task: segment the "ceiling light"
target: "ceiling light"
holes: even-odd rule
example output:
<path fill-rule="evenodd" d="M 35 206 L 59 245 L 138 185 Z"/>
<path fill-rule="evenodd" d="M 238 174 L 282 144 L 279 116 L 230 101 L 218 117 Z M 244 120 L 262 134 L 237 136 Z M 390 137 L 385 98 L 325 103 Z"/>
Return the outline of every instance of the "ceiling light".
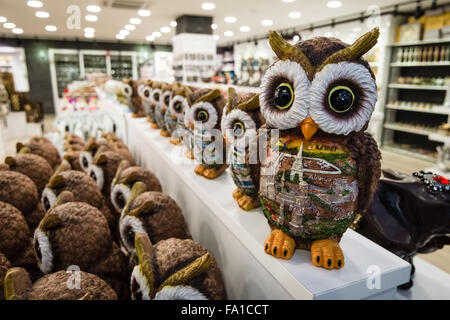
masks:
<path fill-rule="evenodd" d="M 214 30 L 218 28 L 217 24 L 212 24 L 211 26 L 211 30 L 212 29 Z"/>
<path fill-rule="evenodd" d="M 133 25 L 127 24 L 129 25 L 125 25 L 124 29 L 131 31 L 135 30 L 137 28 Z"/>
<path fill-rule="evenodd" d="M 94 33 L 95 31 L 95 29 L 90 27 L 86 27 L 85 29 L 84 27 L 84 32 L 87 33 Z"/>
<path fill-rule="evenodd" d="M 94 22 L 98 20 L 98 17 L 95 15 L 86 15 L 85 18 L 85 20 L 89 21 Z"/>
<path fill-rule="evenodd" d="M 38 11 L 34 14 L 38 17 L 41 18 L 47 18 L 49 17 L 49 13 L 45 11 Z"/>
<path fill-rule="evenodd" d="M 53 25 L 47 25 L 46 27 L 45 25 L 45 30 L 51 32 L 55 32 L 57 29 L 57 27 Z"/>
<path fill-rule="evenodd" d="M 216 6 L 215 5 L 214 3 L 210 2 L 206 2 L 201 5 L 201 6 L 203 10 L 214 10 Z"/>
<path fill-rule="evenodd" d="M 128 21 L 132 24 L 141 24 L 142 20 L 139 18 L 132 18 Z"/>
<path fill-rule="evenodd" d="M 3 23 L 7 21 L 7 18 L 6 18 L 2 16 L 0 16 L 0 23 Z"/>
<path fill-rule="evenodd" d="M 151 15 L 151 11 L 146 9 L 142 9 L 138 11 L 138 15 L 140 16 L 147 17 Z"/>
<path fill-rule="evenodd" d="M 156 31 L 157 32 L 153 32 L 152 35 L 152 36 L 156 38 L 161 36 L 161 33 Z"/>
<path fill-rule="evenodd" d="M 27 5 L 31 7 L 37 8 L 41 8 L 43 5 L 44 4 L 40 1 L 39 1 L 29 0 L 31 1 L 27 1 Z"/>
<path fill-rule="evenodd" d="M 214 35 L 214 40 L 216 40 L 216 41 L 220 39 L 220 36 L 218 35 Z"/>
<path fill-rule="evenodd" d="M 89 5 L 86 7 L 87 11 L 97 13 L 101 11 L 101 8 L 99 6 L 95 5 Z"/>
<path fill-rule="evenodd" d="M 289 18 L 293 19 L 297 19 L 301 17 L 301 12 L 295 11 L 291 11 L 293 12 L 289 12 L 288 17 L 289 15 Z"/>
<path fill-rule="evenodd" d="M 121 40 L 125 39 L 125 36 L 121 34 L 117 34 L 116 37 L 117 39 Z"/>
<path fill-rule="evenodd" d="M 4 28 L 11 29 L 15 28 L 17 26 L 13 23 L 9 22 L 5 23 L 3 25 Z"/>
<path fill-rule="evenodd" d="M 160 29 L 161 31 L 161 32 L 165 33 L 169 33 L 171 30 L 171 28 L 166 26 L 165 26 Z"/>
<path fill-rule="evenodd" d="M 261 23 L 263 26 L 271 26 L 273 23 L 273 21 L 268 19 L 264 19 L 266 20 L 262 20 Z"/>
<path fill-rule="evenodd" d="M 228 37 L 232 37 L 234 35 L 233 31 L 226 31 L 225 30 L 224 35 Z"/>
<path fill-rule="evenodd" d="M 298 42 L 300 39 L 299 35 L 295 35 L 293 38 L 294 42 Z"/>
<path fill-rule="evenodd" d="M 248 26 L 241 26 L 240 29 L 241 32 L 249 32 L 250 31 L 250 27 Z"/>
<path fill-rule="evenodd" d="M 86 33 L 85 32 L 84 37 L 89 38 L 93 38 L 95 36 L 94 33 Z"/>
<path fill-rule="evenodd" d="M 23 29 L 21 28 L 14 28 L 12 31 L 13 33 L 18 34 L 22 34 L 23 33 Z"/>
<path fill-rule="evenodd" d="M 329 1 L 327 4 L 328 7 L 331 8 L 337 8 L 341 7 L 342 3 L 341 1 Z"/>
<path fill-rule="evenodd" d="M 237 21 L 236 17 L 230 16 L 226 17 L 225 16 L 224 21 L 227 23 L 235 23 Z"/>
<path fill-rule="evenodd" d="M 295 0 L 281 0 L 285 3 L 290 3 L 295 2 Z"/>
<path fill-rule="evenodd" d="M 170 23 L 171 27 L 176 27 L 177 26 L 177 22 L 175 21 L 171 21 Z"/>
<path fill-rule="evenodd" d="M 127 30 L 120 30 L 119 34 L 126 36 L 127 36 L 131 33 Z"/>
<path fill-rule="evenodd" d="M 146 38 L 147 41 L 154 41 L 155 38 L 151 35 L 148 35 Z"/>

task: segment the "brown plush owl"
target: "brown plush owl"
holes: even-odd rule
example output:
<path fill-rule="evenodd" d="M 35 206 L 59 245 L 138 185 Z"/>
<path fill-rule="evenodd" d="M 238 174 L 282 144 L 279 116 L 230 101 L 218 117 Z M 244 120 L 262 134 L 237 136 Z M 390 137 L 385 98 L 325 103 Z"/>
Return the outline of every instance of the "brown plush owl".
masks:
<path fill-rule="evenodd" d="M 296 247 L 311 250 L 311 258 L 314 265 L 330 269 L 344 267 L 344 256 L 339 245 L 341 237 L 353 220 L 356 213 L 362 213 L 368 208 L 377 186 L 380 173 L 380 152 L 374 139 L 364 132 L 367 127 L 377 99 L 376 81 L 367 63 L 361 57 L 376 44 L 379 33 L 378 29 L 373 29 L 350 45 L 333 38 L 318 37 L 291 45 L 276 32 L 270 31 L 269 42 L 279 59 L 266 72 L 260 88 L 260 106 L 269 134 L 260 129 L 259 134 L 267 143 L 266 154 L 261 164 L 259 179 L 259 194 L 262 207 L 272 229 L 271 235 L 266 239 L 264 246 L 265 252 L 278 258 L 290 259 Z M 258 176 L 252 181 L 257 184 Z"/>
<path fill-rule="evenodd" d="M 69 144 L 75 144 L 84 145 L 85 143 L 84 139 L 77 135 L 72 133 L 66 133 L 64 137 L 64 141 L 67 142 L 69 142 Z"/>
<path fill-rule="evenodd" d="M 71 148 L 70 148 L 66 150 L 65 149 L 64 160 L 65 160 L 69 163 L 72 170 L 80 171 L 84 171 L 82 167 L 81 168 L 80 155 L 82 151 L 77 151 Z"/>
<path fill-rule="evenodd" d="M 105 218 L 98 209 L 86 203 L 76 202 L 59 203 L 70 200 L 70 196 L 66 197 L 66 193 L 59 197 L 56 203 L 47 213 L 34 233 L 34 248 L 40 270 L 47 274 L 60 270 L 64 270 L 73 265 L 77 266 L 83 271 L 97 275 L 108 283 L 117 293 L 120 298 L 124 299 L 128 297 L 127 280 L 128 274 L 127 269 L 128 265 L 125 257 L 116 244 L 112 241 L 109 227 Z"/>
<path fill-rule="evenodd" d="M 13 266 L 19 266 L 25 268 L 32 273 L 33 277 L 37 276 L 40 272 L 37 265 L 37 261 L 33 253 L 32 238 L 27 224 L 22 214 L 16 208 L 9 204 L 0 201 L 0 251 Z"/>
<path fill-rule="evenodd" d="M 156 191 L 161 192 L 162 188 L 158 178 L 152 172 L 141 167 L 134 166 L 132 167 L 128 167 L 128 161 L 122 159 L 112 183 L 111 196 L 110 200 L 116 211 L 119 216 L 128 201 L 133 185 L 137 182 L 142 182 L 145 187 L 145 191 Z"/>
<path fill-rule="evenodd" d="M 228 93 L 227 105 L 221 123 L 221 129 L 228 146 L 228 161 L 232 178 L 237 188 L 233 193 L 233 197 L 241 208 L 247 211 L 260 206 L 258 195 L 258 183 L 253 181 L 252 177 L 259 176 L 259 167 L 256 161 L 252 162 L 250 158 L 251 153 L 257 156 L 257 131 L 265 122 L 260 112 L 259 101 L 259 96 L 254 93 L 248 93 L 236 94 L 235 89 L 230 87 Z"/>
<path fill-rule="evenodd" d="M 153 246 L 146 234 L 137 234 L 135 238 L 136 253 L 131 261 L 135 264 L 131 277 L 131 295 L 134 300 L 219 300 L 227 299 L 221 272 L 213 256 L 199 244 L 189 239 L 184 240 L 173 238 L 161 241 Z"/>
<path fill-rule="evenodd" d="M 87 172 L 96 154 L 99 150 L 104 151 L 108 151 L 113 149 L 113 146 L 109 144 L 106 140 L 99 140 L 99 141 L 94 137 L 89 137 L 85 145 L 83 150 L 80 153 L 80 165 L 84 172 Z"/>
<path fill-rule="evenodd" d="M 17 143 L 16 148 L 17 153 L 21 153 L 20 152 L 22 148 L 27 147 L 29 153 L 35 154 L 40 156 L 47 160 L 51 167 L 54 169 L 61 163 L 61 158 L 57 149 L 51 142 L 51 141 L 46 138 L 42 137 L 32 137 L 27 144 Z"/>
<path fill-rule="evenodd" d="M 32 233 L 39 223 L 45 212 L 39 200 L 39 195 L 35 183 L 25 175 L 18 172 L 7 170 L 0 170 L 0 201 L 11 204 L 22 213 Z"/>
<path fill-rule="evenodd" d="M 141 182 L 136 182 L 133 187 L 127 204 L 122 213 L 120 220 L 120 230 L 121 242 L 125 250 L 130 253 L 134 253 L 134 238 L 137 233 L 144 233 L 148 235 L 152 243 L 156 243 L 164 239 L 172 237 L 182 239 L 191 238 L 181 210 L 176 202 L 170 197 L 159 192 L 145 192 L 146 186 Z"/>
<path fill-rule="evenodd" d="M 220 128 L 221 119 L 226 100 L 219 89 L 198 89 L 191 94 L 191 100 L 194 101 L 187 115 L 187 121 L 193 133 L 193 151 L 195 159 L 202 162 L 195 169 L 195 173 L 209 179 L 214 179 L 221 175 L 226 170 L 225 151 L 225 145 Z"/>
<path fill-rule="evenodd" d="M 139 117 L 144 117 L 145 115 L 141 99 L 139 95 L 139 89 L 138 91 L 139 86 L 139 82 L 134 80 L 128 80 L 128 84 L 130 85 L 132 89 L 132 93 L 129 105 L 129 107 L 132 112 L 132 117 L 136 118 Z"/>
<path fill-rule="evenodd" d="M 6 300 L 117 300 L 117 294 L 107 283 L 96 275 L 81 271 L 77 274 L 63 270 L 50 274 L 44 276 L 33 283 L 25 269 L 16 267 L 8 270 L 5 277 L 4 283 Z"/>
<path fill-rule="evenodd" d="M 35 184 L 37 188 L 38 193 L 39 197 L 49 180 L 53 174 L 53 169 L 45 159 L 39 156 L 28 152 L 28 148 L 24 148 L 14 157 L 9 156 L 5 158 L 5 163 L 9 166 L 9 170 L 21 173 L 25 175 L 31 179 Z"/>
<path fill-rule="evenodd" d="M 3 255 L 0 251 L 0 300 L 4 300 L 4 291 L 3 284 L 5 276 L 8 270 L 12 267 L 11 264 L 4 254 Z"/>

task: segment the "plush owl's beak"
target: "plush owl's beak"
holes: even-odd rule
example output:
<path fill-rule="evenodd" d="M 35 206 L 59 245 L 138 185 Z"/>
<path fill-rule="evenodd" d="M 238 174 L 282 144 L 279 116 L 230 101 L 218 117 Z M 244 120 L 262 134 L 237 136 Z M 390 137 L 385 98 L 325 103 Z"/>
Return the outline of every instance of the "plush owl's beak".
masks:
<path fill-rule="evenodd" d="M 319 128 L 312 118 L 308 117 L 300 123 L 300 127 L 303 134 L 306 140 L 310 140 L 318 130 Z"/>

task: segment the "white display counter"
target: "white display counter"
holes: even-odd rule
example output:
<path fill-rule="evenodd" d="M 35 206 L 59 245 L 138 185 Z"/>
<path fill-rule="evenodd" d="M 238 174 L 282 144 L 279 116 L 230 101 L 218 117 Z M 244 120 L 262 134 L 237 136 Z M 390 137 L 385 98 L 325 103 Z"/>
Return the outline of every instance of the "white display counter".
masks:
<path fill-rule="evenodd" d="M 132 119 L 128 113 L 126 119 L 128 145 L 138 164 L 153 171 L 161 181 L 163 192 L 174 198 L 182 209 L 193 238 L 210 250 L 217 260 L 222 271 L 229 299 L 396 299 L 397 286 L 409 280 L 410 267 L 408 263 L 352 230 L 348 230 L 342 238 L 341 245 L 346 259 L 344 268 L 340 270 L 328 270 L 312 266 L 310 252 L 298 249 L 291 260 L 287 261 L 273 258 L 264 252 L 263 247 L 265 239 L 270 233 L 270 229 L 260 208 L 247 212 L 242 211 L 231 196 L 234 186 L 231 178 L 227 172 L 217 179 L 212 181 L 198 176 L 194 173 L 195 164 L 184 157 L 181 147 L 172 146 L 167 138 L 160 137 L 158 130 L 152 130 L 144 118 Z M 379 286 L 376 285 L 376 275 L 379 270 Z"/>

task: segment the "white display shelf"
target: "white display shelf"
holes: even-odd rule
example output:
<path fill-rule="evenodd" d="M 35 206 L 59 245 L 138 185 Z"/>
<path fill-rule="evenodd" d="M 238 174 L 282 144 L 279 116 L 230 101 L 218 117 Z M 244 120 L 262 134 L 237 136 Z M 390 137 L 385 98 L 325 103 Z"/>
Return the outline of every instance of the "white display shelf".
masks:
<path fill-rule="evenodd" d="M 423 108 L 411 107 L 388 104 L 387 103 L 386 108 L 389 109 L 398 110 L 416 112 L 426 113 L 439 114 L 446 115 L 450 115 L 450 107 L 441 106 L 429 108 Z"/>
<path fill-rule="evenodd" d="M 184 156 L 181 147 L 172 146 L 167 139 L 160 136 L 158 130 L 151 129 L 144 118 L 134 119 L 126 115 L 128 134 L 128 145 L 138 164 L 153 171 L 161 181 L 164 192 L 174 198 L 182 209 L 193 238 L 210 250 L 217 260 L 222 271 L 229 299 L 373 299 L 377 298 L 392 299 L 396 298 L 396 287 L 409 280 L 410 265 L 406 262 L 350 229 L 344 234 L 341 243 L 346 259 L 344 268 L 340 270 L 327 270 L 312 266 L 310 252 L 298 249 L 290 261 L 272 258 L 263 251 L 264 240 L 271 232 L 261 209 L 256 209 L 249 212 L 242 211 L 231 196 L 235 188 L 231 178 L 227 172 L 215 180 L 208 180 L 194 173 L 195 164 Z M 368 270 L 375 265 L 380 271 L 380 289 L 368 289 L 367 282 L 369 275 Z"/>
<path fill-rule="evenodd" d="M 434 157 L 419 153 L 420 152 L 416 152 L 413 150 L 408 150 L 399 146 L 382 145 L 382 149 L 384 149 L 384 150 L 396 153 L 414 158 L 431 162 L 435 163 L 436 162 L 436 158 Z"/>
<path fill-rule="evenodd" d="M 391 66 L 394 67 L 431 67 L 446 66 L 450 66 L 450 61 L 444 61 L 442 62 L 395 62 L 391 63 Z"/>
<path fill-rule="evenodd" d="M 420 90 L 431 90 L 444 91 L 448 90 L 449 87 L 447 86 L 427 85 L 422 85 L 402 84 L 398 84 L 392 83 L 388 85 L 389 88 L 400 89 Z"/>
<path fill-rule="evenodd" d="M 449 144 L 450 146 L 450 136 L 445 136 L 437 133 L 433 133 L 428 136 L 429 140 L 440 142 L 444 143 L 445 144 Z"/>
<path fill-rule="evenodd" d="M 416 129 L 405 126 L 400 125 L 393 123 L 385 123 L 384 126 L 386 128 L 392 130 L 410 133 L 419 135 L 423 135 L 427 136 L 433 133 L 431 130 L 423 129 Z"/>
<path fill-rule="evenodd" d="M 450 42 L 450 38 L 443 38 L 439 39 L 435 39 L 423 40 L 413 41 L 400 43 L 396 43 L 389 45 L 393 47 L 410 46 L 424 45 L 433 44 L 438 44 L 448 42 Z"/>

